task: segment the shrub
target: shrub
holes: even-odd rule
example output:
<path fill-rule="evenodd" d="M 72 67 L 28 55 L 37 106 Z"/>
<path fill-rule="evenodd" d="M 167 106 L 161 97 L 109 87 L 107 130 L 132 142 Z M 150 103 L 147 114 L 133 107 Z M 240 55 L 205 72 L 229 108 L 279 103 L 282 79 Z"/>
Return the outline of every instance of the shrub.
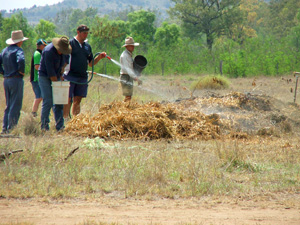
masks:
<path fill-rule="evenodd" d="M 219 75 L 215 76 L 207 75 L 209 76 L 202 77 L 197 81 L 193 83 L 192 84 L 191 86 L 192 90 L 209 89 L 225 89 L 229 87 L 229 80 L 224 77 Z"/>

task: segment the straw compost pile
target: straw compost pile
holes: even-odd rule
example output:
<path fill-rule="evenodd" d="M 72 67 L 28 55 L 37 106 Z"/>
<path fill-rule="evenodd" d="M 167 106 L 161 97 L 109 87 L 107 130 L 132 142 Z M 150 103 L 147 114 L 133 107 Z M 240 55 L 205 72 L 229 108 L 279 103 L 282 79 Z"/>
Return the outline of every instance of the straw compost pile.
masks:
<path fill-rule="evenodd" d="M 166 104 L 156 103 L 140 104 L 136 102 L 127 103 L 119 102 L 113 102 L 113 103 L 100 107 L 99 112 L 95 115 L 80 114 L 72 119 L 67 125 L 65 131 L 70 134 L 86 137 L 97 137 L 117 139 L 124 139 L 128 138 L 135 139 L 144 139 L 149 140 L 166 138 L 164 139 L 200 139 L 205 140 L 219 138 L 220 134 L 219 120 L 219 116 L 206 116 L 202 113 L 198 111 L 189 112 L 184 110 L 182 107 L 177 104 Z"/>

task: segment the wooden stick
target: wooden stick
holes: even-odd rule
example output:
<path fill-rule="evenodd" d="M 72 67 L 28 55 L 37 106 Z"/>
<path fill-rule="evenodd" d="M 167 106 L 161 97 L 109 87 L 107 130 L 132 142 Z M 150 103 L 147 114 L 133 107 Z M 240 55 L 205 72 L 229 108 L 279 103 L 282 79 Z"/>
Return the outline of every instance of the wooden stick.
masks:
<path fill-rule="evenodd" d="M 0 161 L 3 161 L 8 158 L 13 154 L 20 152 L 23 152 L 23 150 L 16 150 L 6 153 L 4 153 L 0 154 Z"/>
<path fill-rule="evenodd" d="M 296 101 L 297 90 L 298 82 L 298 76 L 296 76 L 296 80 L 295 89 L 294 100 L 294 104 Z"/>
<path fill-rule="evenodd" d="M 77 148 L 76 148 L 70 152 L 66 158 L 64 159 L 65 161 L 75 153 L 79 148 L 78 146 Z"/>

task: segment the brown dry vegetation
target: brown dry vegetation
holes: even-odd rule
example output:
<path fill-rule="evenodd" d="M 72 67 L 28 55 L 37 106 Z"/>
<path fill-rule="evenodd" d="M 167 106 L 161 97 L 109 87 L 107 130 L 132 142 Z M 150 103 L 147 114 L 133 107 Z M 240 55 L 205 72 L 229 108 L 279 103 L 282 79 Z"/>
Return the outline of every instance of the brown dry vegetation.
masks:
<path fill-rule="evenodd" d="M 175 77 L 145 77 L 143 87 L 135 87 L 134 101 L 130 104 L 123 103 L 118 83 L 103 78 L 95 77 L 90 86 L 88 98 L 82 102 L 82 114 L 69 121 L 66 125 L 66 132 L 58 134 L 53 130 L 43 135 L 39 129 L 39 118 L 35 119 L 30 116 L 33 95 L 29 82 L 26 82 L 23 108 L 19 126 L 14 132 L 17 137 L 0 138 L 1 152 L 7 152 L 19 149 L 25 150 L 11 156 L 0 163 L 0 224 L 190 224 L 300 224 L 299 203 L 300 181 L 300 142 L 298 137 L 300 116 L 298 100 L 293 104 L 294 94 L 290 91 L 296 84 L 293 76 L 282 77 L 231 79 L 229 89 L 190 91 L 189 86 L 198 80 L 196 76 Z M 4 96 L 0 95 L 1 118 L 4 110 Z M 76 149 L 74 153 L 67 157 L 70 152 Z"/>

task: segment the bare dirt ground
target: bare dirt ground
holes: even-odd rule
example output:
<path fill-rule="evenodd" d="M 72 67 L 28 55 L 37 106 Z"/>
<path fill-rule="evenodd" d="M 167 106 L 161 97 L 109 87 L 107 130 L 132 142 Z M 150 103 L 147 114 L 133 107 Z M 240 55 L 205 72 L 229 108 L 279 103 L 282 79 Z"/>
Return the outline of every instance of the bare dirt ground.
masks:
<path fill-rule="evenodd" d="M 25 222 L 44 225 L 48 224 L 67 225 L 82 224 L 89 221 L 124 224 L 221 224 L 225 225 L 232 224 L 273 224 L 296 225 L 300 224 L 300 193 L 296 194 L 280 194 L 274 198 L 252 198 L 248 200 L 221 197 L 217 198 L 206 197 L 198 199 L 159 199 L 149 201 L 145 200 L 125 199 L 122 195 L 106 196 L 95 200 L 70 200 L 56 201 L 40 199 L 0 199 L 0 223 L 8 223 Z M 221 118 L 236 121 L 240 118 L 240 123 L 234 125 L 242 131 L 256 131 L 262 128 L 286 121 L 294 127 L 298 127 L 300 117 L 298 104 L 293 104 L 294 95 L 295 77 L 289 77 L 232 79 L 230 89 L 211 92 L 207 91 L 194 91 L 193 96 L 199 98 L 216 96 L 220 99 L 230 92 L 239 92 L 248 96 L 249 104 L 239 109 L 230 107 L 220 108 L 220 105 L 206 105 L 198 101 L 204 113 L 218 113 Z M 185 89 L 188 83 L 179 81 L 176 85 L 176 79 L 163 86 L 168 100 L 185 99 L 191 97 L 191 93 Z M 288 206 L 282 202 L 289 202 L 291 199 L 299 204 Z M 195 102 L 191 104 L 185 103 L 187 108 L 193 109 Z M 257 121 L 261 121 L 258 125 Z"/>
<path fill-rule="evenodd" d="M 67 225 L 82 224 L 89 221 L 124 224 L 164 224 L 168 225 L 175 224 L 212 224 L 235 225 L 245 224 L 296 225 L 300 224 L 300 209 L 286 207 L 275 201 L 252 201 L 240 201 L 232 199 L 216 199 L 204 198 L 199 200 L 195 199 L 179 199 L 177 200 L 163 199 L 152 201 L 115 198 L 105 197 L 94 201 L 73 200 L 61 202 L 45 202 L 37 200 L 27 200 L 5 199 L 0 200 L 0 217 L 2 222 L 27 222 L 46 225 L 46 224 Z M 298 195 L 293 197 L 299 198 Z M 285 196 L 288 198 L 293 196 Z"/>

